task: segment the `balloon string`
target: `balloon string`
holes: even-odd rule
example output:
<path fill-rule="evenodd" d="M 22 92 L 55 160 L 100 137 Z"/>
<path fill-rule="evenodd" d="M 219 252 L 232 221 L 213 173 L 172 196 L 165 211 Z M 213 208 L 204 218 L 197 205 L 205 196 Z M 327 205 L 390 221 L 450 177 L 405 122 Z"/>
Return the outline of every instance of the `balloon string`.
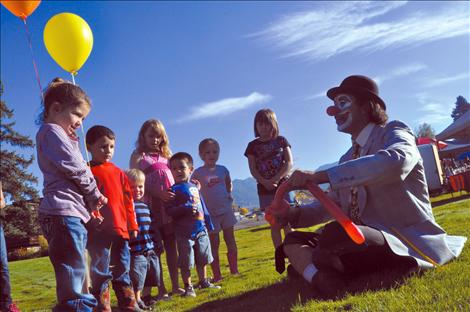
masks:
<path fill-rule="evenodd" d="M 85 134 L 84 130 L 83 121 L 81 124 L 81 129 L 83 140 L 85 151 L 86 158 L 88 166 L 90 166 L 90 161 L 88 153 L 88 151 L 85 138 Z"/>
<path fill-rule="evenodd" d="M 81 129 L 83 141 L 85 152 L 87 163 L 89 167 L 90 165 L 90 161 L 88 153 L 87 145 L 86 144 L 85 133 L 83 124 L 83 120 L 81 124 Z M 76 84 L 73 72 L 71 74 L 73 85 L 77 85 Z"/>
<path fill-rule="evenodd" d="M 27 24 L 26 18 L 22 19 L 24 23 L 26 35 L 30 51 L 32 57 L 32 61 L 35 73 L 36 78 L 40 91 L 41 98 L 42 102 L 44 102 L 44 98 L 42 85 L 41 83 L 39 74 L 37 66 L 34 55 L 34 51 L 33 51 L 31 35 Z"/>

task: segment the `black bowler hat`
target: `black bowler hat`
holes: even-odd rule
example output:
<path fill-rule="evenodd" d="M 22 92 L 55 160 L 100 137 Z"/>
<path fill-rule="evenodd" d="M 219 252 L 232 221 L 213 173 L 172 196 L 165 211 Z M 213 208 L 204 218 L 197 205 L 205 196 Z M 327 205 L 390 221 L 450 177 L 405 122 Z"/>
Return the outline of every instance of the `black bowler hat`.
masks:
<path fill-rule="evenodd" d="M 330 99 L 334 100 L 337 95 L 341 93 L 347 93 L 353 95 L 360 95 L 371 96 L 376 99 L 384 110 L 387 108 L 383 100 L 380 98 L 377 84 L 371 79 L 368 77 L 360 75 L 353 75 L 346 78 L 341 82 L 340 86 L 332 88 L 327 91 L 327 95 Z"/>

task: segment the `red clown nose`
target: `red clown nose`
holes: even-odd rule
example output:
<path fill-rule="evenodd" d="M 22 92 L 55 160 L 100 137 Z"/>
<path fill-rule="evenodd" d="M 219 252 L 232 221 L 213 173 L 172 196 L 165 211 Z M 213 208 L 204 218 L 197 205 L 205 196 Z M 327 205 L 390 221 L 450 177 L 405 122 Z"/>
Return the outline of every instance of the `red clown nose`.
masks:
<path fill-rule="evenodd" d="M 340 113 L 340 109 L 335 106 L 329 106 L 326 111 L 326 113 L 330 116 L 335 116 Z"/>

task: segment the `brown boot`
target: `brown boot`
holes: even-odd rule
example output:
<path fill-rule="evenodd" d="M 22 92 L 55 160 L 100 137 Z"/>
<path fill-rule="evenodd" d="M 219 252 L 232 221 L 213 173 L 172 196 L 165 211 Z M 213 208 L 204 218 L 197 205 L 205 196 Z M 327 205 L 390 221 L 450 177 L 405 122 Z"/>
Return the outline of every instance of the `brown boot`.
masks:
<path fill-rule="evenodd" d="M 111 312 L 110 297 L 110 291 L 109 287 L 106 287 L 106 289 L 102 291 L 98 296 L 98 294 L 94 294 L 98 302 L 98 304 L 96 308 L 94 308 L 94 311 L 99 312 Z"/>
<path fill-rule="evenodd" d="M 118 303 L 119 311 L 124 312 L 141 312 L 144 311 L 140 309 L 137 303 L 134 292 L 132 286 L 119 286 L 115 287 L 113 286 L 116 296 Z"/>

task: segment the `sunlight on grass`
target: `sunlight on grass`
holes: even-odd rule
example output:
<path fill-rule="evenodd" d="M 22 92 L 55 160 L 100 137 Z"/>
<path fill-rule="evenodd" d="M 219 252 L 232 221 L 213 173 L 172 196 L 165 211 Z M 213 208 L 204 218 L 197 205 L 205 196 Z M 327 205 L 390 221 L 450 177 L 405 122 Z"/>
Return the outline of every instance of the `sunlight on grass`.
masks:
<path fill-rule="evenodd" d="M 221 266 L 224 277 L 221 290 L 196 290 L 198 297 L 188 299 L 175 296 L 170 302 L 160 302 L 157 306 L 159 311 L 294 311 L 299 312 L 316 311 L 470 311 L 470 260 L 469 243 L 467 243 L 460 258 L 444 266 L 407 279 L 400 285 L 376 291 L 369 291 L 347 296 L 343 300 L 331 301 L 319 301 L 312 297 L 310 288 L 302 281 L 292 282 L 285 280 L 285 274 L 279 275 L 274 269 L 274 253 L 268 226 L 264 226 L 236 231 L 236 236 L 239 249 L 239 268 L 242 276 L 230 276 L 226 256 L 226 249 L 222 239 L 220 251 Z M 55 304 L 55 281 L 52 267 L 47 257 L 14 262 L 10 263 L 13 297 L 23 311 L 47 311 Z M 470 238 L 470 199 L 436 207 L 434 211 L 437 221 L 452 235 L 464 235 Z M 168 289 L 172 288 L 165 269 L 165 283 Z M 197 277 L 193 273 L 193 280 L 197 282 Z M 152 295 L 156 295 L 155 288 Z"/>

